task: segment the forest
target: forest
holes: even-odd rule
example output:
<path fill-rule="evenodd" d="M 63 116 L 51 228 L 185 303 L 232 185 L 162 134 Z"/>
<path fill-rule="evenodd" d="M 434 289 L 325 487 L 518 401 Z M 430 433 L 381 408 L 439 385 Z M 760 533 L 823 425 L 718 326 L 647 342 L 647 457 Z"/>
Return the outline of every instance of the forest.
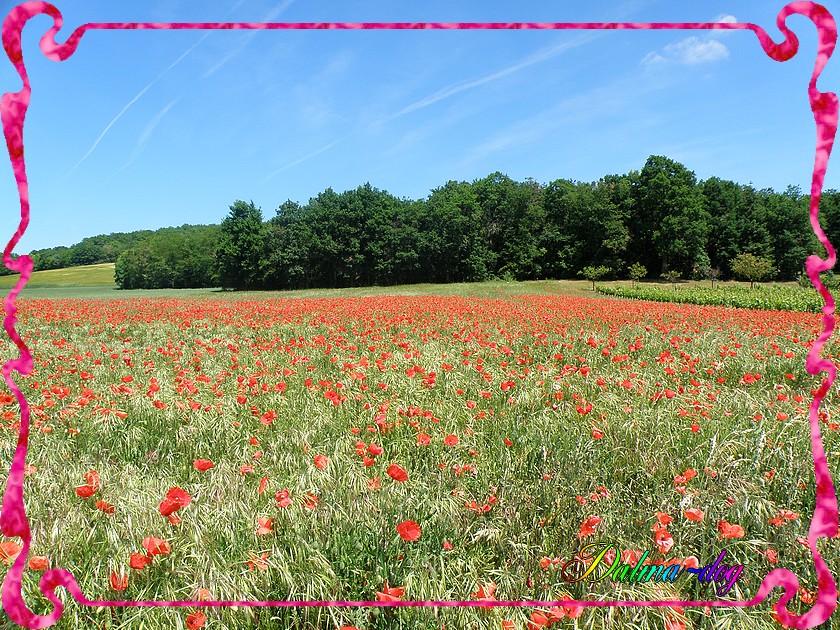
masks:
<path fill-rule="evenodd" d="M 664 156 L 650 156 L 641 171 L 605 176 L 595 182 L 577 182 L 561 178 L 544 185 L 530 179 L 520 182 L 498 172 L 470 182 L 449 181 L 418 200 L 397 197 L 368 183 L 340 194 L 329 188 L 303 204 L 286 200 L 269 219 L 251 202 L 235 201 L 220 224 L 174 228 L 87 238 L 75 246 L 31 252 L 36 270 L 115 261 L 115 279 L 120 289 L 218 287 L 237 289 L 291 289 L 482 281 L 495 278 L 514 280 L 577 278 L 585 267 L 608 267 L 608 278 L 627 278 L 630 265 L 642 265 L 652 279 L 671 271 L 683 278 L 733 277 L 732 262 L 738 254 L 749 253 L 772 263 L 774 280 L 797 280 L 808 254 L 826 256 L 809 223 L 809 196 L 793 185 L 780 193 L 713 177 L 700 182 L 685 166 Z M 820 222 L 829 237 L 840 234 L 840 192 L 824 191 L 820 205 Z"/>

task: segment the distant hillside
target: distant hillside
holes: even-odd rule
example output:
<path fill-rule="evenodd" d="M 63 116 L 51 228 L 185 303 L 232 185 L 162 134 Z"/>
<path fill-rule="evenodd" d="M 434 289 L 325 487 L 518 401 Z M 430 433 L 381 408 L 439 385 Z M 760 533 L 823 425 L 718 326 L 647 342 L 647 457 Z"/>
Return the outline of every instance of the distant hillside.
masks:
<path fill-rule="evenodd" d="M 112 275 L 110 281 L 113 282 L 113 265 L 122 253 L 139 245 L 154 237 L 165 235 L 176 240 L 180 236 L 186 236 L 201 230 L 218 226 L 204 226 L 184 225 L 179 227 L 161 228 L 157 230 L 143 230 L 126 233 L 116 233 L 88 237 L 73 245 L 34 250 L 28 253 L 33 260 L 33 270 L 38 271 L 52 270 L 111 263 Z M 0 277 L 14 274 L 0 263 Z"/>
<path fill-rule="evenodd" d="M 37 287 L 70 287 L 74 286 L 95 287 L 116 287 L 114 279 L 114 263 L 102 263 L 97 265 L 81 266 L 64 269 L 37 271 L 33 273 L 26 286 L 30 288 Z M 9 290 L 18 280 L 19 274 L 14 274 L 0 278 L 0 289 Z"/>

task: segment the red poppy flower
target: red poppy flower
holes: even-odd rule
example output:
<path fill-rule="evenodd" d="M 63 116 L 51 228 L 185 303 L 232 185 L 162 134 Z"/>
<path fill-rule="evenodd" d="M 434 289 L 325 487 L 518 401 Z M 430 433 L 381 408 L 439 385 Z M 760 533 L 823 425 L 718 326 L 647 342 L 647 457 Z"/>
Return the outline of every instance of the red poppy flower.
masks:
<path fill-rule="evenodd" d="M 141 570 L 150 564 L 151 564 L 152 560 L 150 556 L 146 556 L 139 553 L 130 553 L 129 565 L 132 569 Z"/>
<path fill-rule="evenodd" d="M 117 591 L 122 591 L 126 589 L 128 585 L 128 575 L 120 575 L 115 572 L 112 572 L 109 579 L 109 583 L 112 590 Z"/>
<path fill-rule="evenodd" d="M 97 509 L 102 511 L 107 514 L 114 514 L 116 508 L 111 504 L 101 500 L 97 500 L 95 505 Z"/>
<path fill-rule="evenodd" d="M 690 520 L 697 521 L 702 521 L 704 518 L 704 512 L 700 510 L 695 508 L 687 509 L 684 513 L 686 518 Z"/>
<path fill-rule="evenodd" d="M 581 525 L 579 531 L 579 539 L 590 535 L 595 533 L 596 529 L 595 528 L 598 524 L 602 522 L 602 518 L 595 516 L 591 516 L 586 519 Z"/>
<path fill-rule="evenodd" d="M 531 614 L 530 619 L 528 623 L 528 630 L 538 630 L 542 628 L 548 627 L 550 623 L 547 615 L 539 611 L 533 611 Z"/>
<path fill-rule="evenodd" d="M 267 561 L 268 553 L 264 551 L 259 558 L 254 553 L 250 554 L 251 557 L 246 563 L 250 571 L 257 570 L 262 571 L 266 569 L 268 565 Z"/>
<path fill-rule="evenodd" d="M 154 537 L 149 536 L 142 541 L 143 546 L 151 556 L 169 554 L 171 550 L 169 543 L 167 541 Z"/>
<path fill-rule="evenodd" d="M 479 585 L 477 591 L 471 594 L 471 599 L 477 601 L 496 601 L 494 594 L 498 585 L 492 582 L 486 585 Z"/>
<path fill-rule="evenodd" d="M 418 524 L 412 520 L 408 520 L 397 525 L 396 529 L 402 539 L 411 542 L 416 541 L 420 538 L 421 530 Z"/>
<path fill-rule="evenodd" d="M 48 560 L 46 556 L 34 556 L 28 561 L 28 566 L 30 570 L 43 571 L 49 568 L 49 564 Z"/>
<path fill-rule="evenodd" d="M 382 591 L 376 592 L 376 597 L 377 601 L 391 602 L 400 601 L 404 593 L 404 587 L 391 587 L 390 589 L 386 580 Z"/>
<path fill-rule="evenodd" d="M 204 472 L 214 467 L 214 463 L 212 461 L 204 459 L 196 459 L 193 464 L 193 465 L 196 470 Z"/>
<path fill-rule="evenodd" d="M 445 437 L 444 442 L 445 445 L 451 447 L 457 445 L 459 442 L 459 438 L 455 435 L 450 434 Z"/>
<path fill-rule="evenodd" d="M 368 448 L 368 453 L 369 451 L 370 455 L 374 457 L 379 455 L 383 452 L 383 448 L 379 446 L 374 443 L 371 443 Z"/>
<path fill-rule="evenodd" d="M 660 528 L 666 526 L 673 521 L 673 517 L 667 514 L 657 511 L 655 515 L 657 519 L 657 524 L 654 525 L 653 532 Z"/>
<path fill-rule="evenodd" d="M 325 456 L 320 454 L 315 456 L 314 461 L 314 465 L 318 468 L 322 470 L 326 468 L 330 460 Z"/>
<path fill-rule="evenodd" d="M 191 498 L 189 494 L 181 488 L 173 487 L 167 492 L 166 499 L 160 503 L 159 508 L 160 514 L 164 516 L 169 516 L 178 510 L 189 505 L 191 501 Z"/>
<path fill-rule="evenodd" d="M 288 507 L 292 502 L 289 496 L 289 490 L 280 490 L 275 494 L 275 498 L 277 507 L 284 508 Z"/>
<path fill-rule="evenodd" d="M 655 534 L 655 542 L 661 554 L 664 555 L 668 553 L 672 548 L 674 544 L 673 536 L 664 528 L 660 528 Z"/>
<path fill-rule="evenodd" d="M 96 492 L 96 488 L 92 485 L 83 485 L 75 488 L 75 493 L 79 496 L 83 498 L 88 498 L 92 496 Z"/>
<path fill-rule="evenodd" d="M 272 527 L 274 520 L 273 518 L 263 517 L 258 517 L 257 521 L 258 525 L 256 532 L 257 535 L 266 535 L 272 533 Z"/>
<path fill-rule="evenodd" d="M 417 444 L 423 446 L 429 445 L 431 442 L 430 436 L 424 433 L 419 433 L 417 436 Z"/>
<path fill-rule="evenodd" d="M 22 550 L 22 547 L 17 543 L 13 541 L 6 541 L 1 543 L 0 544 L 0 561 L 7 565 L 11 565 Z"/>
<path fill-rule="evenodd" d="M 84 474 L 84 478 L 87 483 L 97 489 L 100 487 L 101 482 L 99 473 L 96 470 L 92 470 Z"/>
<path fill-rule="evenodd" d="M 743 538 L 745 534 L 744 529 L 739 525 L 735 524 L 731 524 L 723 520 L 720 520 L 717 525 L 721 538 L 729 539 L 732 538 Z"/>
<path fill-rule="evenodd" d="M 204 614 L 201 610 L 199 610 L 189 614 L 186 618 L 186 625 L 189 630 L 197 630 L 204 627 L 205 625 L 206 618 Z"/>
<path fill-rule="evenodd" d="M 387 474 L 396 481 L 403 482 L 407 481 L 408 477 L 406 470 L 397 464 L 391 464 L 387 470 Z"/>

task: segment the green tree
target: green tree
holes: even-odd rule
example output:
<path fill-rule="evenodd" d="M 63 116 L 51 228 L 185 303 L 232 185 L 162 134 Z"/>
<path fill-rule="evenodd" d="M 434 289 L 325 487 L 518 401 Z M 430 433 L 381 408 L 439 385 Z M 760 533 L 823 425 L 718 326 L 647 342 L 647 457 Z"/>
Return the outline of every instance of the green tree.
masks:
<path fill-rule="evenodd" d="M 647 269 L 642 265 L 638 263 L 634 263 L 629 267 L 628 271 L 632 282 L 632 286 L 635 288 L 637 282 L 647 276 Z"/>
<path fill-rule="evenodd" d="M 771 262 L 765 258 L 757 257 L 749 253 L 741 253 L 732 261 L 732 270 L 735 275 L 750 281 L 750 289 L 754 288 L 754 283 L 768 279 L 774 275 L 776 271 Z"/>
<path fill-rule="evenodd" d="M 661 267 L 663 273 L 671 269 L 688 274 L 701 251 L 705 249 L 709 228 L 709 216 L 703 205 L 703 196 L 696 184 L 695 174 L 680 164 L 663 156 L 650 156 L 640 174 L 637 209 L 632 216 L 630 224 L 634 258 L 649 268 Z"/>
<path fill-rule="evenodd" d="M 256 207 L 253 202 L 247 203 L 238 199 L 230 208 L 229 214 L 222 222 L 217 257 L 219 279 L 223 287 L 238 289 L 250 289 L 259 288 L 261 279 L 261 261 L 264 255 L 265 237 L 261 210 Z"/>
<path fill-rule="evenodd" d="M 592 290 L 595 291 L 595 282 L 609 274 L 612 270 L 608 267 L 604 266 L 587 266 L 577 273 L 582 276 L 587 280 L 592 281 Z"/>

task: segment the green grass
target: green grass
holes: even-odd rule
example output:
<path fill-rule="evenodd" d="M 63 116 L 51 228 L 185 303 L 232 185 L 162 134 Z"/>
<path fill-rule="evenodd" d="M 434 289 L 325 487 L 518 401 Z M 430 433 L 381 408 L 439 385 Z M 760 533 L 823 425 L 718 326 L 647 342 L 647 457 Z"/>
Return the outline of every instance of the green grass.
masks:
<path fill-rule="evenodd" d="M 114 263 L 103 263 L 101 264 L 33 272 L 27 284 L 27 288 L 61 288 L 84 287 L 104 287 L 117 289 L 114 279 Z M 14 286 L 18 280 L 19 274 L 8 276 L 0 276 L 0 289 L 8 289 Z"/>
<path fill-rule="evenodd" d="M 793 283 L 782 285 L 759 285 L 753 288 L 747 286 L 722 283 L 713 288 L 697 284 L 686 286 L 679 285 L 675 288 L 661 285 L 640 284 L 635 287 L 597 285 L 597 291 L 602 294 L 616 297 L 661 302 L 671 302 L 685 304 L 726 306 L 751 309 L 795 311 L 817 313 L 821 311 L 825 304 L 821 296 L 812 288 L 803 288 Z"/>

